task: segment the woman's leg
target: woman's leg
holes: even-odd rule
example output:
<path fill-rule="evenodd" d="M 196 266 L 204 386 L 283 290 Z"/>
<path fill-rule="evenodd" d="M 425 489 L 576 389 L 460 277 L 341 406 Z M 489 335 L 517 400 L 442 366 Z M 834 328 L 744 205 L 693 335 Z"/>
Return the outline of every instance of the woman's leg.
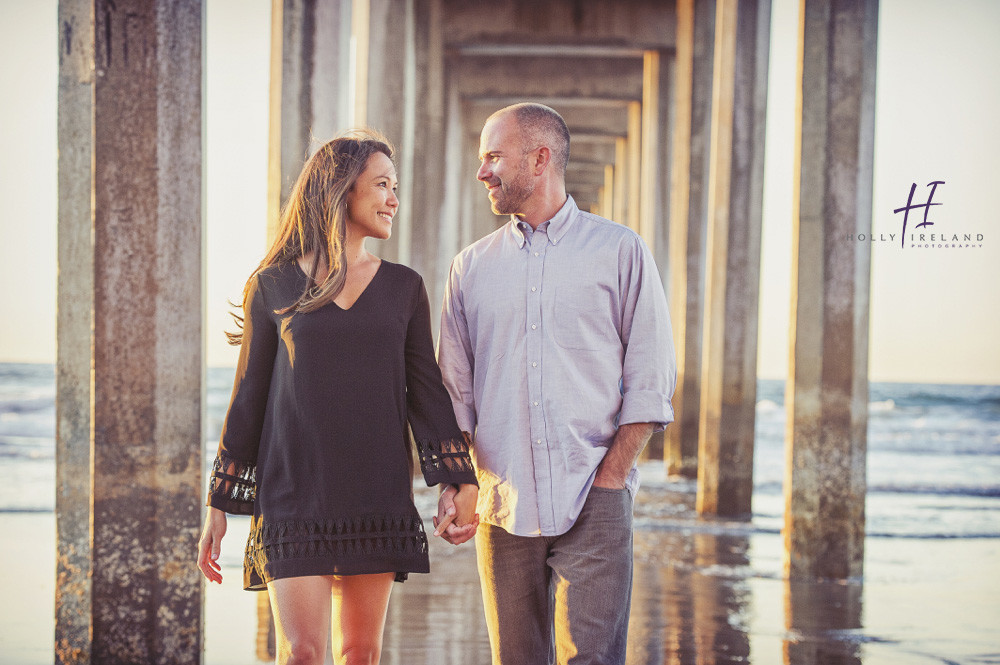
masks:
<path fill-rule="evenodd" d="M 331 587 L 335 584 L 332 576 L 310 576 L 274 580 L 268 584 L 268 591 L 275 620 L 277 665 L 322 665 L 325 661 L 329 634 L 331 610 Z"/>
<path fill-rule="evenodd" d="M 334 662 L 338 665 L 377 665 L 380 657 L 386 614 L 394 577 L 393 573 L 340 576 L 334 578 L 332 588 L 332 647 Z"/>

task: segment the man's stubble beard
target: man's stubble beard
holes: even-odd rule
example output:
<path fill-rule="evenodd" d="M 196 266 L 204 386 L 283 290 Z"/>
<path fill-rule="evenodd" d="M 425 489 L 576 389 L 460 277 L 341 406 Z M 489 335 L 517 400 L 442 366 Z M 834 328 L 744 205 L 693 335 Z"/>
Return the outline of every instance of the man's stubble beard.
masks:
<path fill-rule="evenodd" d="M 523 205 L 534 191 L 534 183 L 531 183 L 524 170 L 518 172 L 514 178 L 507 183 L 502 183 L 500 187 L 502 198 L 498 197 L 491 201 L 491 206 L 494 214 L 501 215 L 519 214 L 524 212 Z"/>

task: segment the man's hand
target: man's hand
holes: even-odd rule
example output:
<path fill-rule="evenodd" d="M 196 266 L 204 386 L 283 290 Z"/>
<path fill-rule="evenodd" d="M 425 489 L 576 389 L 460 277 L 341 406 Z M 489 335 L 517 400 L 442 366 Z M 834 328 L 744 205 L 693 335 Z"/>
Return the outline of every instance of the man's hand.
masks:
<path fill-rule="evenodd" d="M 593 485 L 602 488 L 620 490 L 626 488 L 626 479 L 640 452 L 651 436 L 655 426 L 651 423 L 622 424 L 618 429 L 616 436 L 598 468 Z"/>
<path fill-rule="evenodd" d="M 440 495 L 438 513 L 433 519 L 435 530 L 434 535 L 439 536 L 451 544 L 457 545 L 467 541 L 475 535 L 479 522 L 479 516 L 475 512 L 476 505 L 478 498 L 478 486 L 465 484 L 457 488 L 453 484 L 446 487 Z"/>

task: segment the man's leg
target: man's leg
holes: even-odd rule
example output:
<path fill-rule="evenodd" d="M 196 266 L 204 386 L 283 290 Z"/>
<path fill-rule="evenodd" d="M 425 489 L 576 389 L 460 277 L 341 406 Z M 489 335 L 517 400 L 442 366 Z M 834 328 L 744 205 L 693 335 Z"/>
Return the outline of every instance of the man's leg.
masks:
<path fill-rule="evenodd" d="M 624 665 L 632 583 L 632 499 L 628 490 L 612 490 L 595 487 L 591 489 L 580 516 L 570 531 L 554 541 L 549 562 L 555 594 L 555 628 L 556 662 L 560 665 Z"/>
<path fill-rule="evenodd" d="M 480 579 L 494 665 L 548 665 L 552 638 L 549 593 L 550 572 L 546 564 L 549 539 L 540 537 L 526 537 L 511 535 L 501 528 L 482 523 L 475 538 Z"/>

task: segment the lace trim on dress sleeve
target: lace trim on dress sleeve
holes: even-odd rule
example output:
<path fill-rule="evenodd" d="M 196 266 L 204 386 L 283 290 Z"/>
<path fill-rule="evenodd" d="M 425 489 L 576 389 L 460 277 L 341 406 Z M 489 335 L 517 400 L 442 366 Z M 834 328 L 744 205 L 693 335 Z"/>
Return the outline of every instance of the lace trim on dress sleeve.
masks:
<path fill-rule="evenodd" d="M 440 440 L 428 440 L 420 439 L 416 440 L 422 471 L 427 478 L 443 478 L 471 474 L 474 479 L 474 470 L 469 453 L 470 443 L 467 433 L 463 432 L 463 437 Z"/>
<path fill-rule="evenodd" d="M 224 511 L 235 514 L 252 514 L 254 502 L 256 498 L 256 465 L 235 460 L 224 452 L 220 450 L 214 462 L 209 489 L 209 504 Z"/>

